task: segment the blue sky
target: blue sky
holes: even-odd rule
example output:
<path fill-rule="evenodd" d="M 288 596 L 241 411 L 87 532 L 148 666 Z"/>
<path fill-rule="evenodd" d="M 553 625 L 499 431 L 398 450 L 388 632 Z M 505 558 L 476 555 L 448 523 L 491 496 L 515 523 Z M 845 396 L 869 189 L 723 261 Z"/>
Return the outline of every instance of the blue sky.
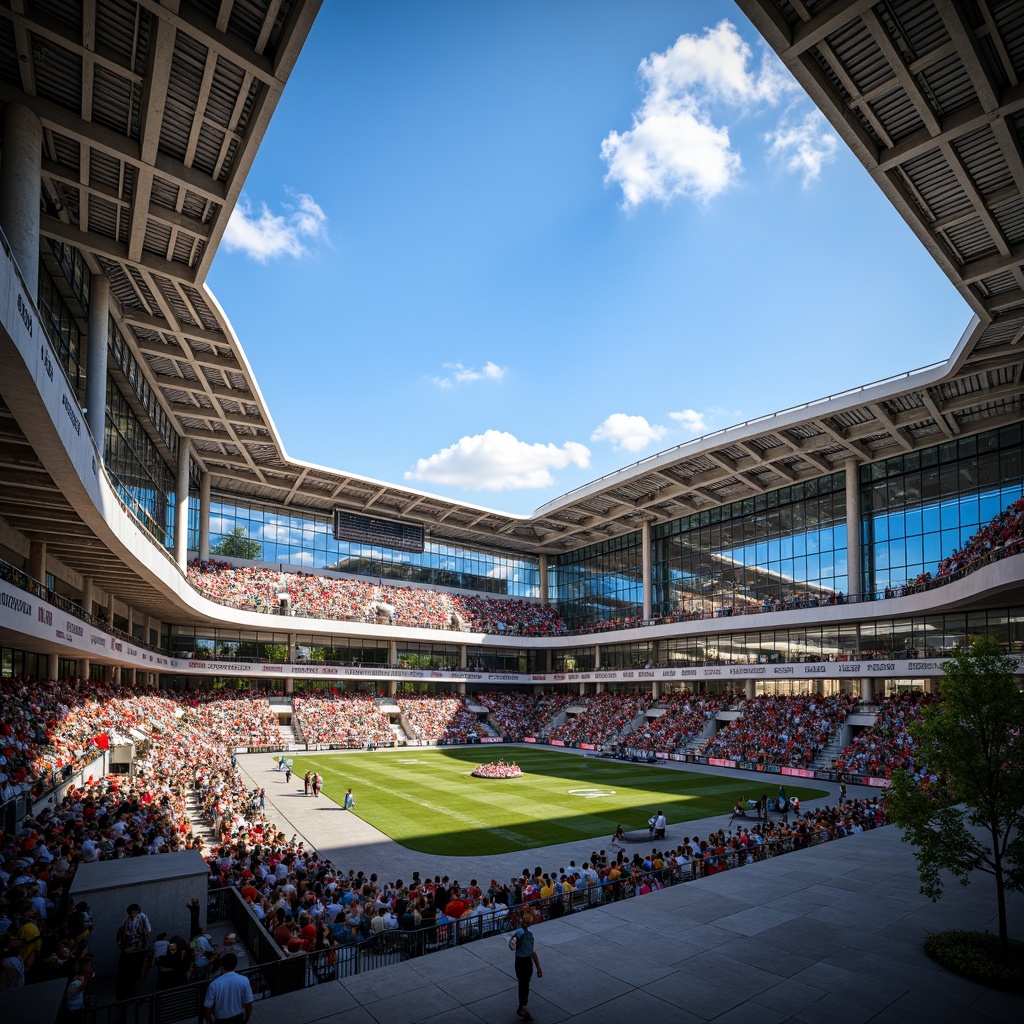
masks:
<path fill-rule="evenodd" d="M 208 280 L 240 338 L 290 456 L 507 511 L 524 513 L 583 483 L 695 436 L 946 358 L 969 320 L 969 309 L 889 203 L 733 4 L 725 2 L 396 3 L 327 0 L 318 16 L 257 156 Z"/>

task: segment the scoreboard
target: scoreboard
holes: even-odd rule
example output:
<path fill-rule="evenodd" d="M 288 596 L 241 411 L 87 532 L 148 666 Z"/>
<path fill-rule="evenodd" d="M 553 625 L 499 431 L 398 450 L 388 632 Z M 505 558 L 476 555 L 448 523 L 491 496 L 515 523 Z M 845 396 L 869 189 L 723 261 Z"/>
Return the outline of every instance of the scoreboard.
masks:
<path fill-rule="evenodd" d="M 333 535 L 336 540 L 370 545 L 421 554 L 425 548 L 425 532 L 422 526 L 361 515 L 336 509 L 333 515 Z"/>

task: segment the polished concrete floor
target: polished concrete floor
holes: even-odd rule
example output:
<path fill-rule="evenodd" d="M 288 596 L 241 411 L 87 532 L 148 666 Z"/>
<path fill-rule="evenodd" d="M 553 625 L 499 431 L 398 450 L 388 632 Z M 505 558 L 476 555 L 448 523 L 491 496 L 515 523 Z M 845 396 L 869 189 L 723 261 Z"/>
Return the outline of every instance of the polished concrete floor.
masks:
<path fill-rule="evenodd" d="M 1022 1019 L 1024 999 L 986 989 L 942 970 L 926 957 L 921 944 L 928 933 L 953 928 L 996 931 L 995 901 L 990 879 L 980 876 L 966 889 L 953 882 L 935 905 L 921 896 L 911 848 L 893 826 L 539 925 L 535 935 L 544 977 L 533 981 L 529 1009 L 542 1024 L 570 1021 L 603 1024 L 833 1022 L 1000 1024 Z M 332 1022 L 339 1024 L 474 1024 L 518 1019 L 516 985 L 507 938 L 499 936 L 255 1005 L 253 1024 Z M 579 864 L 600 841 L 477 860 L 429 858 L 397 848 L 372 828 L 321 797 L 318 801 L 303 796 L 301 780 L 274 779 L 268 755 L 241 758 L 243 771 L 267 792 L 273 815 L 340 866 L 375 870 L 384 878 L 442 872 L 462 879 L 508 878 L 528 863 L 549 867 L 574 858 Z M 1010 899 L 1011 933 L 1024 939 L 1024 896 Z M 724 823 L 724 817 L 670 829 L 700 835 Z"/>

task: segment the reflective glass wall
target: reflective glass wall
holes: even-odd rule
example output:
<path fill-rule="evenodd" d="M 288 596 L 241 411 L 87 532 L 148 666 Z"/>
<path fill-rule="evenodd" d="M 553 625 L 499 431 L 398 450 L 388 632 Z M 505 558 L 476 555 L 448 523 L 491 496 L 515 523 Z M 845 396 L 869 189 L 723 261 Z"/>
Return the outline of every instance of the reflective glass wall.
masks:
<path fill-rule="evenodd" d="M 641 618 L 643 605 L 641 533 L 636 532 L 553 557 L 549 563 L 549 595 L 570 628 L 579 628 L 591 623 Z"/>
<path fill-rule="evenodd" d="M 888 459 L 861 468 L 862 506 L 862 547 L 865 575 L 871 592 L 883 593 L 887 587 L 897 588 L 927 572 L 934 576 L 941 560 L 955 552 L 991 520 L 1024 494 L 1024 473 L 1021 424 L 1017 424 Z"/>
<path fill-rule="evenodd" d="M 488 552 L 428 541 L 422 554 L 412 553 L 333 539 L 333 525 L 327 516 L 276 509 L 254 503 L 247 503 L 216 494 L 211 501 L 210 543 L 211 556 L 221 555 L 316 569 L 324 568 L 351 574 L 520 597 L 539 597 L 538 561 L 500 553 Z"/>
<path fill-rule="evenodd" d="M 807 600 L 822 602 L 847 589 L 845 501 L 845 475 L 840 472 L 698 513 L 653 528 L 652 535 L 653 614 L 659 616 L 739 612 L 793 606 Z"/>

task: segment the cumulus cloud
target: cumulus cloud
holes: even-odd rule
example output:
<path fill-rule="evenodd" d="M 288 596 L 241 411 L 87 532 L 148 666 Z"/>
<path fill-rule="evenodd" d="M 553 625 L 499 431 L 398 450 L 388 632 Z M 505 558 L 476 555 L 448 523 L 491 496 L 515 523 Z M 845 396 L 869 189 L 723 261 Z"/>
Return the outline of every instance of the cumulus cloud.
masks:
<path fill-rule="evenodd" d="M 696 435 L 699 435 L 707 430 L 707 425 L 704 414 L 698 412 L 692 409 L 686 409 L 669 413 L 669 418 L 677 422 L 683 429 Z"/>
<path fill-rule="evenodd" d="M 811 111 L 796 123 L 782 119 L 774 131 L 767 133 L 765 140 L 768 144 L 769 157 L 781 161 L 787 170 L 801 175 L 805 188 L 819 177 L 824 163 L 834 161 L 838 148 L 838 140 L 820 111 Z"/>
<path fill-rule="evenodd" d="M 592 441 L 609 441 L 616 451 L 638 452 L 666 434 L 666 427 L 649 423 L 645 417 L 638 415 L 630 415 L 623 413 L 616 413 L 611 415 L 595 429 L 591 436 Z"/>
<path fill-rule="evenodd" d="M 273 213 L 265 202 L 256 209 L 244 196 L 233 210 L 223 237 L 223 242 L 229 250 L 240 251 L 261 263 L 282 256 L 302 257 L 307 251 L 307 243 L 325 237 L 327 218 L 322 209 L 310 195 L 300 193 L 292 196 L 292 202 L 284 204 L 282 213 Z"/>
<path fill-rule="evenodd" d="M 473 490 L 509 490 L 547 487 L 555 481 L 551 470 L 560 470 L 572 465 L 585 468 L 589 465 L 590 451 L 585 445 L 570 441 L 561 445 L 523 442 L 510 433 L 491 429 L 477 435 L 462 437 L 458 442 L 428 457 L 417 460 L 415 468 L 405 473 L 405 478 Z"/>
<path fill-rule="evenodd" d="M 730 21 L 724 20 L 701 35 L 682 35 L 666 52 L 650 54 L 638 67 L 644 95 L 640 108 L 633 115 L 633 127 L 621 134 L 613 130 L 602 142 L 601 154 L 608 167 L 605 181 L 621 186 L 624 207 L 630 210 L 651 199 L 667 202 L 681 196 L 707 201 L 733 185 L 743 167 L 740 155 L 734 148 L 725 118 L 743 116 L 760 107 L 773 107 L 799 94 L 798 87 L 775 56 L 766 50 L 759 65 L 755 64 L 753 52 Z"/>
<path fill-rule="evenodd" d="M 432 382 L 437 386 L 444 389 L 451 388 L 456 384 L 471 383 L 483 380 L 501 381 L 507 373 L 506 368 L 488 360 L 482 369 L 467 367 L 458 362 L 443 364 L 443 369 L 450 371 L 447 375 L 431 377 Z"/>

